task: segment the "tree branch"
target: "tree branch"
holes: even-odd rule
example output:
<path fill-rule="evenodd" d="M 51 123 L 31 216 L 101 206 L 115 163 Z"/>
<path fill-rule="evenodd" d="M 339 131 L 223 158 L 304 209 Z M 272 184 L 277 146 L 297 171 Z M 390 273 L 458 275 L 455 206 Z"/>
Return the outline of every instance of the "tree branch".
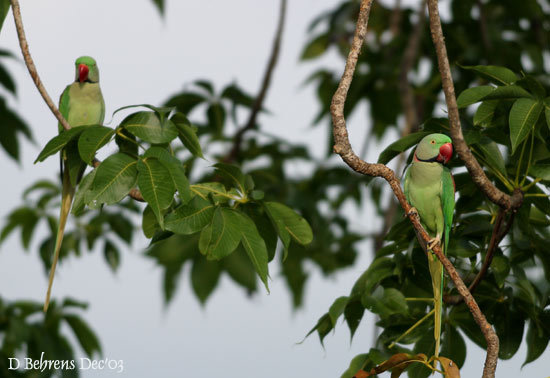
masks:
<path fill-rule="evenodd" d="M 56 106 L 47 92 L 38 74 L 36 67 L 30 54 L 28 43 L 25 34 L 20 9 L 19 0 L 10 0 L 19 42 L 23 57 L 31 77 L 40 94 L 51 111 L 61 124 L 65 130 L 69 130 L 71 127 Z"/>
<path fill-rule="evenodd" d="M 260 90 L 254 102 L 246 124 L 236 133 L 233 139 L 233 145 L 230 151 L 224 159 L 224 162 L 233 162 L 239 155 L 244 134 L 249 130 L 255 127 L 258 114 L 261 110 L 268 90 L 270 85 L 273 72 L 278 60 L 283 32 L 286 13 L 287 0 L 281 0 L 279 18 L 271 53 L 262 82 Z"/>
<path fill-rule="evenodd" d="M 439 14 L 437 0 L 428 0 L 428 4 L 431 34 L 434 43 L 437 56 L 439 69 L 441 76 L 443 89 L 447 105 L 450 128 L 450 132 L 453 144 L 459 157 L 464 163 L 474 182 L 487 197 L 494 203 L 507 210 L 515 210 L 521 206 L 523 195 L 521 192 L 514 192 L 513 196 L 508 195 L 500 190 L 490 181 L 467 145 L 463 137 L 453 83 Z"/>
<path fill-rule="evenodd" d="M 383 164 L 371 164 L 362 160 L 354 153 L 349 140 L 344 114 L 344 107 L 348 91 L 350 87 L 360 51 L 366 34 L 369 14 L 373 0 L 362 0 L 355 33 L 342 78 L 332 99 L 331 110 L 333 125 L 333 131 L 335 143 L 334 148 L 335 153 L 339 154 L 346 164 L 356 172 L 376 177 L 382 177 L 387 181 L 420 237 L 426 242 L 431 239 L 421 225 L 418 216 L 410 211 L 411 207 L 406 200 L 398 179 L 393 171 Z M 498 355 L 498 337 L 488 322 L 452 264 L 443 253 L 440 247 L 436 246 L 433 251 L 441 262 L 467 305 L 487 342 L 487 356 L 483 376 L 485 378 L 494 377 Z"/>

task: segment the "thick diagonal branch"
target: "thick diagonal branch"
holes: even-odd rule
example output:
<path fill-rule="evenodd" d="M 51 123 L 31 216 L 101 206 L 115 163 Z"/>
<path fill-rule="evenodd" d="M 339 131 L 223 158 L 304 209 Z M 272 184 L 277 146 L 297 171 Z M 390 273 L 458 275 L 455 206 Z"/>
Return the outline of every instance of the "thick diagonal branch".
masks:
<path fill-rule="evenodd" d="M 428 0 L 428 4 L 431 34 L 435 47 L 442 84 L 447 106 L 451 137 L 453 141 L 453 145 L 459 157 L 464 163 L 473 181 L 488 198 L 494 203 L 507 210 L 520 208 L 523 196 L 521 192 L 515 193 L 511 196 L 501 191 L 491 182 L 465 142 L 462 132 L 454 87 L 440 20 L 437 0 Z"/>
<path fill-rule="evenodd" d="M 69 130 L 71 127 L 56 106 L 47 92 L 40 78 L 33 60 L 30 54 L 28 43 L 25 34 L 20 9 L 19 0 L 10 0 L 19 42 L 22 54 L 26 65 L 35 85 L 48 107 L 61 124 L 65 130 Z"/>
<path fill-rule="evenodd" d="M 331 106 L 334 140 L 335 140 L 334 151 L 341 156 L 345 163 L 357 172 L 371 176 L 383 177 L 388 183 L 420 237 L 427 242 L 430 238 L 421 225 L 417 215 L 409 211 L 411 207 L 406 200 L 398 179 L 393 171 L 383 164 L 370 164 L 359 158 L 352 149 L 349 139 L 344 114 L 344 107 L 348 91 L 350 87 L 359 55 L 366 33 L 369 14 L 373 0 L 362 0 L 355 33 L 342 78 L 333 97 Z M 485 378 L 494 377 L 498 355 L 498 338 L 477 304 L 452 264 L 442 252 L 438 245 L 433 251 L 441 262 L 468 307 L 485 338 L 487 342 L 487 356 L 483 376 Z"/>
<path fill-rule="evenodd" d="M 224 159 L 225 162 L 233 162 L 239 155 L 244 134 L 249 130 L 255 127 L 257 117 L 263 106 L 268 89 L 269 89 L 274 70 L 278 60 L 280 49 L 286 14 L 287 0 L 281 0 L 280 7 L 280 11 L 278 23 L 273 43 L 270 57 L 264 75 L 259 93 L 255 99 L 247 121 L 243 127 L 237 131 L 233 139 L 233 144 L 231 150 Z"/>

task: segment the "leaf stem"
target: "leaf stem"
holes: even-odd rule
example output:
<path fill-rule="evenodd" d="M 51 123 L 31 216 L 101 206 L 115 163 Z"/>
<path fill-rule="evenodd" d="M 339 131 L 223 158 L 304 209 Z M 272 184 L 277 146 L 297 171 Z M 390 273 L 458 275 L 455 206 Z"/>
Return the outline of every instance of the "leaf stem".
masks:
<path fill-rule="evenodd" d="M 411 297 L 409 298 L 405 298 L 406 301 L 411 301 L 428 302 L 433 303 L 433 298 L 425 298 Z"/>
<path fill-rule="evenodd" d="M 534 131 L 532 131 L 531 134 L 531 141 L 529 155 L 528 164 L 526 169 L 525 174 L 521 182 L 520 186 L 523 186 L 527 178 L 528 172 L 529 172 L 532 161 L 533 150 L 534 142 Z"/>
<path fill-rule="evenodd" d="M 523 188 L 521 189 L 525 192 L 526 192 L 533 186 L 542 180 L 541 178 L 536 178 L 536 179 Z"/>
<path fill-rule="evenodd" d="M 518 164 L 516 172 L 515 180 L 514 180 L 516 188 L 517 187 L 519 186 L 519 178 L 521 166 L 523 161 L 523 157 L 525 150 L 525 149 L 527 142 L 527 138 L 523 143 L 522 147 Z"/>
<path fill-rule="evenodd" d="M 393 348 L 395 345 L 397 343 L 410 333 L 427 319 L 431 316 L 432 316 L 436 309 L 432 309 L 432 310 L 419 320 L 412 326 L 388 346 L 389 349 Z M 433 302 L 433 299 L 430 299 L 431 302 Z"/>

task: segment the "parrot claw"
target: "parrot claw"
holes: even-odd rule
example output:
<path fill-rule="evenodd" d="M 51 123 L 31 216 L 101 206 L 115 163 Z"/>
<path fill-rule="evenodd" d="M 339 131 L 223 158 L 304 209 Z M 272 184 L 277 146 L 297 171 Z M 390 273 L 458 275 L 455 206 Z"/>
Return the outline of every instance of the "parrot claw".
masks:
<path fill-rule="evenodd" d="M 409 216 L 414 215 L 418 216 L 418 212 L 416 208 L 415 207 L 411 207 L 407 214 L 405 215 Z"/>
<path fill-rule="evenodd" d="M 433 248 L 437 245 L 441 243 L 441 239 L 440 236 L 435 237 L 437 238 L 433 238 L 428 241 L 427 246 L 428 249 L 433 250 Z"/>

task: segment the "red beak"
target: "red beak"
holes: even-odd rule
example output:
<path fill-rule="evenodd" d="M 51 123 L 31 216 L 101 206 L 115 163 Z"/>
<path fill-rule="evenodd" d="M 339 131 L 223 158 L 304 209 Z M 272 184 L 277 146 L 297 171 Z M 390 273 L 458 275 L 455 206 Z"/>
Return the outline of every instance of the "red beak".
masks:
<path fill-rule="evenodd" d="M 79 79 L 80 83 L 81 83 L 85 82 L 88 78 L 89 69 L 87 65 L 83 64 L 80 64 L 79 67 Z"/>
<path fill-rule="evenodd" d="M 451 159 L 453 152 L 453 148 L 451 143 L 447 143 L 443 145 L 442 145 L 439 150 L 439 154 L 437 158 L 437 161 L 442 163 L 445 164 Z"/>

